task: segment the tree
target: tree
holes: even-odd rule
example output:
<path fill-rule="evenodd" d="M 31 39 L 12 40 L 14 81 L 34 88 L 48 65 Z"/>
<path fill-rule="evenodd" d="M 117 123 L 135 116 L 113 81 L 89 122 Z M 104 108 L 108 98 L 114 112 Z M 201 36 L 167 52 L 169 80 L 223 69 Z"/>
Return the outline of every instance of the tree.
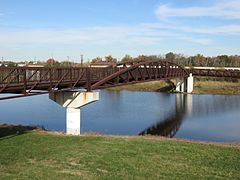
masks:
<path fill-rule="evenodd" d="M 175 54 L 172 52 L 170 52 L 165 55 L 166 60 L 170 62 L 174 62 L 175 58 Z"/>
<path fill-rule="evenodd" d="M 70 67 L 74 66 L 74 63 L 69 61 L 62 61 L 60 64 L 60 66 L 65 67 Z"/>
<path fill-rule="evenodd" d="M 240 56 L 236 55 L 232 56 L 229 57 L 229 58 L 231 62 L 231 65 L 229 66 L 236 67 L 240 67 Z"/>
<path fill-rule="evenodd" d="M 175 63 L 182 66 L 188 66 L 188 59 L 182 54 L 175 54 Z"/>
<path fill-rule="evenodd" d="M 206 63 L 205 58 L 203 55 L 199 54 L 197 54 L 194 58 L 194 59 L 196 63 L 196 65 L 201 66 L 206 66 L 206 65 L 205 61 Z"/>
<path fill-rule="evenodd" d="M 9 61 L 4 64 L 8 67 L 16 67 L 17 65 L 17 63 L 10 61 Z"/>
<path fill-rule="evenodd" d="M 137 58 L 137 60 L 142 61 L 146 61 L 150 59 L 148 56 L 143 55 L 139 55 Z"/>
<path fill-rule="evenodd" d="M 91 63 L 99 62 L 103 61 L 101 57 L 97 57 L 93 59 L 92 59 Z"/>
<path fill-rule="evenodd" d="M 133 61 L 133 58 L 129 55 L 126 54 L 122 59 L 121 62 L 126 62 Z"/>
<path fill-rule="evenodd" d="M 218 57 L 222 65 L 223 64 L 226 68 L 226 66 L 230 66 L 231 62 L 231 59 L 227 56 L 229 55 L 219 55 L 221 56 L 217 56 L 217 59 Z"/>
<path fill-rule="evenodd" d="M 116 63 L 117 61 L 117 59 L 112 57 L 113 56 L 109 55 L 105 57 L 105 61 L 107 62 L 111 62 Z"/>

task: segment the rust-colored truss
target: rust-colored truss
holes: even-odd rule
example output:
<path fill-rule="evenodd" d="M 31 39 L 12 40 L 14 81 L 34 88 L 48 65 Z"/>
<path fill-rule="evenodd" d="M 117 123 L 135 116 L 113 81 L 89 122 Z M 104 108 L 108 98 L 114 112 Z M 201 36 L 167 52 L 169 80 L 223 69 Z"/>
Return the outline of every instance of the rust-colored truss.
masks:
<path fill-rule="evenodd" d="M 187 77 L 191 73 L 196 76 L 208 76 L 221 77 L 240 78 L 240 71 L 236 70 L 196 69 L 189 69 L 187 70 L 176 64 L 162 60 L 154 60 L 152 61 L 139 61 L 120 63 L 115 67 L 101 68 L 80 67 L 58 68 L 47 68 L 43 67 L 39 68 L 27 67 L 0 67 L 0 93 L 14 93 L 19 95 L 2 97 L 0 99 L 6 99 L 16 97 L 28 96 L 59 91 L 66 91 L 79 89 L 84 89 L 88 91 L 103 88 L 141 82 L 157 80 L 165 80 L 178 77 Z"/>
<path fill-rule="evenodd" d="M 109 87 L 122 85 L 135 83 L 149 81 L 158 80 L 169 79 L 179 77 L 187 77 L 189 73 L 184 69 L 176 64 L 165 61 L 147 61 L 143 62 L 139 62 L 132 64 L 119 64 L 118 67 L 119 70 L 109 76 L 106 77 L 97 82 L 91 86 L 92 90 L 96 89 Z"/>
<path fill-rule="evenodd" d="M 195 68 L 187 70 L 190 74 L 191 73 L 195 76 L 200 76 L 217 77 L 234 78 L 239 79 L 240 77 L 240 70 L 223 69 L 193 69 Z"/>

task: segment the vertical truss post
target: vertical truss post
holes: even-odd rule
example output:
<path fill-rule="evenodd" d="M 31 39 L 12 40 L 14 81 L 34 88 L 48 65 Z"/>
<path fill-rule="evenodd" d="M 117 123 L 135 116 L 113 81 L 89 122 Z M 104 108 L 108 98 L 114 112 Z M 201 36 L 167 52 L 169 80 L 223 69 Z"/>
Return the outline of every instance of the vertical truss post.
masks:
<path fill-rule="evenodd" d="M 52 84 L 52 68 L 49 68 L 49 72 L 50 86 L 50 91 L 51 93 L 53 89 L 51 88 L 53 87 Z"/>
<path fill-rule="evenodd" d="M 87 87 L 87 91 L 90 92 L 91 92 L 91 70 L 88 66 L 86 69 L 86 73 Z"/>
<path fill-rule="evenodd" d="M 71 86 L 70 88 L 74 87 L 73 86 L 73 75 L 74 67 L 72 67 L 68 70 L 70 70 L 70 78 L 71 84 L 70 82 Z"/>
<path fill-rule="evenodd" d="M 24 89 L 24 94 L 28 93 L 26 92 L 27 90 L 27 80 L 26 75 L 27 71 L 26 66 L 23 70 L 23 79 L 24 87 L 23 85 Z"/>

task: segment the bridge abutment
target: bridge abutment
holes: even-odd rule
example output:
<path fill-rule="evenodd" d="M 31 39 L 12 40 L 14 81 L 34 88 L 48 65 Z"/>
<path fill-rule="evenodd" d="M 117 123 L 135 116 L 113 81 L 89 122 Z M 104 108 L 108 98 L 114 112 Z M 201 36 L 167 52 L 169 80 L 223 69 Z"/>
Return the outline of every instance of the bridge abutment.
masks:
<path fill-rule="evenodd" d="M 193 77 L 191 73 L 190 73 L 188 78 L 177 78 L 176 81 L 176 89 L 174 89 L 178 92 L 182 92 L 182 93 L 186 92 L 188 93 L 192 93 L 193 89 Z"/>
<path fill-rule="evenodd" d="M 66 108 L 66 134 L 76 135 L 80 135 L 80 109 L 81 107 L 93 102 L 99 100 L 99 92 L 57 92 L 55 93 L 51 93 L 49 94 L 49 98 L 57 103 L 62 106 Z"/>

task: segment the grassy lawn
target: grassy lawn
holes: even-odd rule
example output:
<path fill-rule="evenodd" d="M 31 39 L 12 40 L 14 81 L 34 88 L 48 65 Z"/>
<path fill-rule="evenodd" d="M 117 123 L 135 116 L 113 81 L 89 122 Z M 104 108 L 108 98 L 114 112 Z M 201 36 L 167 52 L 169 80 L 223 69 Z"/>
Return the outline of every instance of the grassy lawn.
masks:
<path fill-rule="evenodd" d="M 199 78 L 199 77 L 194 79 L 194 89 L 193 93 L 200 94 L 211 94 L 230 95 L 240 95 L 240 82 L 233 82 L 212 80 L 210 77 L 207 81 L 206 78 Z M 122 90 L 137 91 L 160 91 L 164 92 L 168 91 L 172 89 L 170 85 L 164 81 L 149 81 L 151 82 L 146 82 L 128 85 L 120 86 L 109 88 L 107 89 L 109 90 L 113 90 L 118 91 Z M 171 81 L 175 83 L 175 79 Z"/>
<path fill-rule="evenodd" d="M 30 132 L 12 136 L 5 136 L 0 139 L 0 179 L 211 179 L 215 178 L 224 179 L 240 179 L 240 147 L 236 145 L 235 147 L 219 145 L 177 141 L 163 138 L 135 137 L 125 137 L 95 136 L 87 135 L 78 137 L 50 134 L 38 132 Z"/>
<path fill-rule="evenodd" d="M 234 82 L 220 81 L 216 81 L 210 80 L 206 81 L 206 80 L 204 81 L 200 79 L 199 80 L 195 80 L 194 85 L 194 93 L 203 94 L 214 94 L 231 95 L 240 95 L 240 82 Z"/>
<path fill-rule="evenodd" d="M 151 81 L 147 82 L 139 83 L 128 85 L 119 86 L 108 88 L 108 90 L 118 91 L 122 90 L 137 91 L 165 91 L 169 86 L 169 84 L 167 82 L 163 81 Z"/>

